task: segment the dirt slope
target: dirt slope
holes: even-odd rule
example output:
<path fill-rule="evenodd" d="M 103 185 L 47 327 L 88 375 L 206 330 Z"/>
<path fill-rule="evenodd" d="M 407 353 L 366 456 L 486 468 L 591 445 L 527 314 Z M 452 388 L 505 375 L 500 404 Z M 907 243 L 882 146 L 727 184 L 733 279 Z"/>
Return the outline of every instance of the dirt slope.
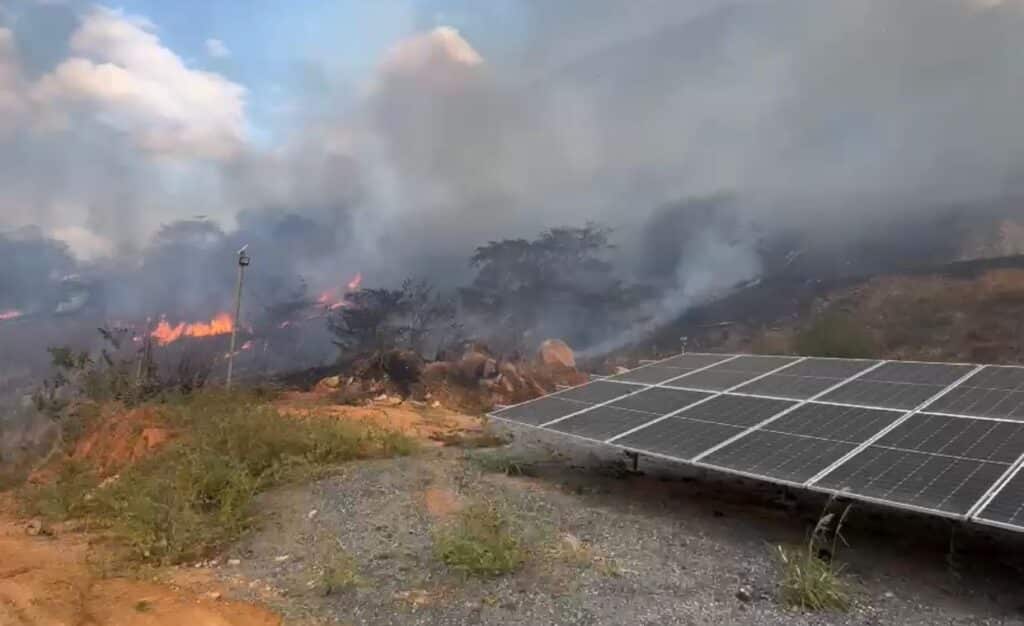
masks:
<path fill-rule="evenodd" d="M 86 536 L 79 533 L 60 533 L 55 536 L 29 536 L 25 531 L 25 523 L 15 518 L 8 503 L 0 506 L 0 624 L 27 626 L 280 626 L 281 619 L 264 609 L 248 604 L 218 599 L 218 587 L 202 580 L 175 581 L 170 584 L 160 584 L 120 578 L 104 578 L 96 564 L 102 557 L 90 545 Z"/>

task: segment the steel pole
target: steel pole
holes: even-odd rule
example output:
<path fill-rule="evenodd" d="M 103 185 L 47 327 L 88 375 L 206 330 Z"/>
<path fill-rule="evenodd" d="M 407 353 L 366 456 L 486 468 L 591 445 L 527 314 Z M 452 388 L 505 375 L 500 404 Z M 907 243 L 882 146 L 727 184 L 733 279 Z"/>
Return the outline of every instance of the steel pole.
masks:
<path fill-rule="evenodd" d="M 244 248 L 239 252 L 238 263 L 238 270 L 235 299 L 235 310 L 232 327 L 229 350 L 225 385 L 227 389 L 231 389 L 233 374 L 233 365 L 236 347 L 237 332 L 239 324 L 242 292 L 245 268 L 249 263 L 249 257 L 245 254 Z"/>

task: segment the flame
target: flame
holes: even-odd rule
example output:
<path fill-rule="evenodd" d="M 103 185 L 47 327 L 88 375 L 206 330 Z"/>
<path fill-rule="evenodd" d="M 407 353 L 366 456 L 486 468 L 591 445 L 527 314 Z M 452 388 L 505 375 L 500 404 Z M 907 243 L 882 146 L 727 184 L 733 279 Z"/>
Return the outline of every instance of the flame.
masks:
<path fill-rule="evenodd" d="M 353 278 L 348 282 L 347 287 L 348 291 L 354 291 L 359 289 L 362 282 L 362 278 L 361 273 L 357 272 Z"/>
<path fill-rule="evenodd" d="M 228 313 L 221 312 L 208 322 L 189 323 L 181 322 L 174 326 L 170 325 L 166 319 L 161 319 L 156 328 L 151 332 L 151 336 L 155 338 L 159 345 L 166 345 L 184 337 L 205 337 L 230 333 L 235 328 L 231 317 Z"/>
<path fill-rule="evenodd" d="M 14 309 L 10 309 L 8 310 L 0 310 L 0 322 L 5 321 L 16 319 L 20 317 L 24 314 L 22 311 Z"/>

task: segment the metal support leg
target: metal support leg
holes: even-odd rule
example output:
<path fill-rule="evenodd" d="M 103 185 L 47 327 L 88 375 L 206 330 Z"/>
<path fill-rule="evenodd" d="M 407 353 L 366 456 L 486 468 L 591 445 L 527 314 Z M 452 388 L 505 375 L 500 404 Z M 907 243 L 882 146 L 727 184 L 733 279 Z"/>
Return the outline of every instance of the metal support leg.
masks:
<path fill-rule="evenodd" d="M 635 452 L 626 451 L 625 454 L 627 458 L 631 459 L 633 464 L 632 469 L 633 472 L 637 472 L 638 470 L 639 453 Z"/>

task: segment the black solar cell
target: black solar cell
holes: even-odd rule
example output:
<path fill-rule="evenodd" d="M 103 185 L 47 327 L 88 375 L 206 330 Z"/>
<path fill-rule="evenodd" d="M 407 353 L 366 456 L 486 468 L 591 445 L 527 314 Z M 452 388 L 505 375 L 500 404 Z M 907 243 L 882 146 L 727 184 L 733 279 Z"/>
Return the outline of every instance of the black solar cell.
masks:
<path fill-rule="evenodd" d="M 800 483 L 805 482 L 852 450 L 855 446 L 851 444 L 763 431 L 754 431 L 701 459 L 702 463 L 785 481 Z"/>
<path fill-rule="evenodd" d="M 655 417 L 651 414 L 608 406 L 600 406 L 550 425 L 547 428 L 557 431 L 576 435 L 596 440 L 603 441 L 630 429 L 651 421 Z"/>
<path fill-rule="evenodd" d="M 545 396 L 534 401 L 500 410 L 491 414 L 496 417 L 529 425 L 538 426 L 549 421 L 589 408 L 591 404 L 561 399 L 549 396 Z"/>
<path fill-rule="evenodd" d="M 847 383 L 823 396 L 820 400 L 887 408 L 908 409 L 915 408 L 934 396 L 972 370 L 972 366 L 947 364 L 892 362 L 883 365 Z"/>
<path fill-rule="evenodd" d="M 672 367 L 690 369 L 695 369 L 708 366 L 730 358 L 730 355 L 694 354 L 683 354 L 667 360 L 659 362 L 657 365 L 668 367 Z"/>
<path fill-rule="evenodd" d="M 903 416 L 905 412 L 813 403 L 808 403 L 765 425 L 761 429 L 783 433 L 807 436 L 857 444 L 864 442 Z"/>
<path fill-rule="evenodd" d="M 607 378 L 607 380 L 648 384 L 657 384 L 680 376 L 688 373 L 693 370 L 688 369 L 655 365 L 649 365 Z"/>
<path fill-rule="evenodd" d="M 682 417 L 734 426 L 749 427 L 767 419 L 796 404 L 792 401 L 727 395 L 722 395 L 684 411 L 679 415 Z"/>
<path fill-rule="evenodd" d="M 1016 367 L 987 366 L 967 380 L 930 404 L 926 409 L 930 411 L 985 417 L 1003 418 L 1024 421 L 1024 368 Z"/>
<path fill-rule="evenodd" d="M 617 398 L 639 390 L 644 387 L 603 381 L 594 381 L 581 386 L 558 392 L 548 397 L 598 404 Z"/>
<path fill-rule="evenodd" d="M 1024 472 L 1018 472 L 1014 477 L 1010 479 L 989 503 L 977 516 L 982 519 L 1015 526 L 1024 531 Z"/>
<path fill-rule="evenodd" d="M 617 440 L 614 444 L 638 451 L 660 454 L 683 460 L 687 460 L 741 432 L 741 428 L 674 417 L 669 417 Z"/>
<path fill-rule="evenodd" d="M 807 359 L 783 370 L 779 373 L 772 374 L 751 382 L 737 389 L 737 392 L 798 399 L 810 398 L 838 384 L 844 380 L 874 365 L 876 361 L 821 359 Z"/>
<path fill-rule="evenodd" d="M 1012 463 L 1024 453 L 1024 424 L 971 418 L 934 415 L 919 413 L 912 416 L 872 444 L 879 447 L 889 447 L 979 460 Z"/>
<path fill-rule="evenodd" d="M 966 514 L 1007 469 L 1007 465 L 870 446 L 862 451 L 817 482 L 816 486 L 889 502 L 960 515 Z"/>
<path fill-rule="evenodd" d="M 659 416 L 670 413 L 704 399 L 712 394 L 699 392 L 654 387 L 611 403 L 611 406 L 643 411 Z"/>
<path fill-rule="evenodd" d="M 691 373 L 668 381 L 663 384 L 675 386 L 716 391 L 724 391 L 771 371 L 780 368 L 797 360 L 790 357 L 757 357 L 745 356 L 718 364 L 701 371 Z"/>

